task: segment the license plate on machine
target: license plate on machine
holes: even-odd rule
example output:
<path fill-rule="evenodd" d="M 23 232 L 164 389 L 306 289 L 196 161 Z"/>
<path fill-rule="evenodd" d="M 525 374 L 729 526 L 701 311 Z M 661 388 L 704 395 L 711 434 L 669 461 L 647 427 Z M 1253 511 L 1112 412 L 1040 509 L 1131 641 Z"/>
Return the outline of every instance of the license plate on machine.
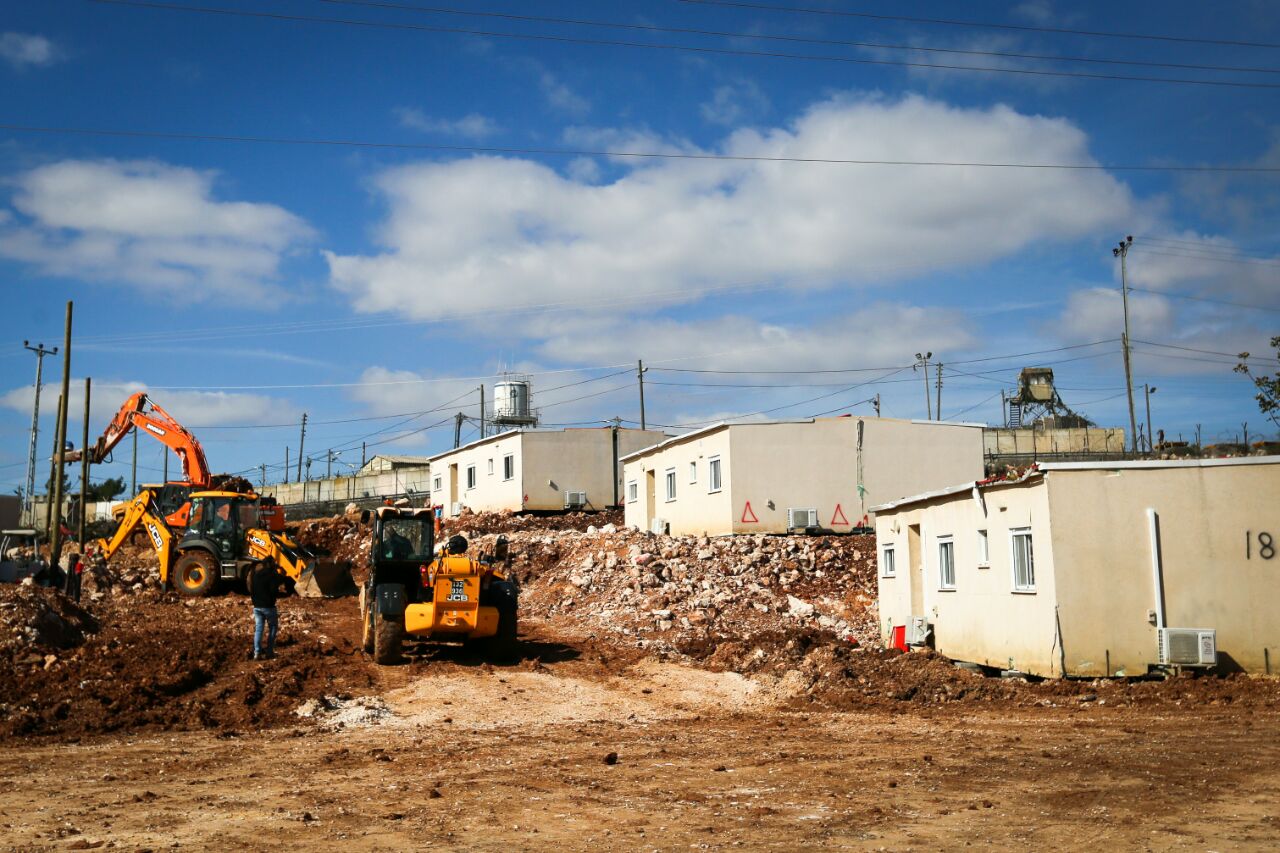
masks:
<path fill-rule="evenodd" d="M 451 589 L 446 601 L 455 602 L 467 601 L 466 587 L 465 580 L 459 579 L 451 580 Z"/>

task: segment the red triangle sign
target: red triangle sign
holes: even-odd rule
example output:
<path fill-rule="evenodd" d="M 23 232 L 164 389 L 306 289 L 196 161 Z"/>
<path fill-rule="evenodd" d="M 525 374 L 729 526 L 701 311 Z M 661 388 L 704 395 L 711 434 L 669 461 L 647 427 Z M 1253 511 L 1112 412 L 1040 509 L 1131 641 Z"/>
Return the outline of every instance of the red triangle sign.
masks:
<path fill-rule="evenodd" d="M 752 510 L 749 500 L 745 505 L 743 514 L 740 523 L 758 523 L 758 519 Z"/>
<path fill-rule="evenodd" d="M 849 522 L 844 514 L 840 504 L 837 504 L 830 525 L 833 527 L 839 525 L 848 526 Z"/>

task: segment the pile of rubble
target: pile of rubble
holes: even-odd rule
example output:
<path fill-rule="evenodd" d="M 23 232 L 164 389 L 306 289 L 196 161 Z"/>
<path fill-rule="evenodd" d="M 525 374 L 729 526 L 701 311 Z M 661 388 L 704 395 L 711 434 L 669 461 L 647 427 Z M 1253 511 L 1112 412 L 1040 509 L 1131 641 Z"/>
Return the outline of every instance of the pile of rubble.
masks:
<path fill-rule="evenodd" d="M 702 657 L 720 643 L 773 631 L 818 630 L 854 644 L 878 644 L 874 536 L 802 536 L 673 537 L 642 533 L 608 524 L 596 530 L 510 533 L 511 566 L 522 585 L 521 610 L 537 617 L 577 623 L 586 629 L 624 635 L 643 648 Z M 478 543 L 484 551 L 490 548 L 487 536 Z"/>
<path fill-rule="evenodd" d="M 20 584 L 0 586 L 0 660 L 9 666 L 46 664 L 46 656 L 81 645 L 87 635 L 98 630 L 98 623 L 90 613 L 55 590 L 34 585 L 29 579 Z"/>
<path fill-rule="evenodd" d="M 460 516 L 445 519 L 443 523 L 444 534 L 461 533 L 469 539 L 489 534 L 524 532 L 586 531 L 593 528 L 597 529 L 610 525 L 620 527 L 623 523 L 623 510 L 614 508 L 595 512 L 574 512 L 546 514 L 503 512 L 474 512 L 464 509 Z"/>

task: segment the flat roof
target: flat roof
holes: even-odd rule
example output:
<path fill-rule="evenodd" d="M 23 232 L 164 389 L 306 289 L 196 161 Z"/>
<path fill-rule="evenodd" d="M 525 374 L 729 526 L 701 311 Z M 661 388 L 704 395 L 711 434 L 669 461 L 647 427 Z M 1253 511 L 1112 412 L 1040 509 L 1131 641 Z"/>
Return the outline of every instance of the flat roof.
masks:
<path fill-rule="evenodd" d="M 555 434 L 593 430 L 606 430 L 614 428 L 608 425 L 597 427 L 569 427 L 557 429 L 515 428 L 490 436 L 484 437 L 428 457 L 428 461 L 432 462 L 472 448 L 504 438 L 508 438 L 514 435 L 531 434 Z M 618 427 L 620 432 L 657 432 L 653 430 L 642 430 L 630 427 Z"/>
<path fill-rule="evenodd" d="M 968 422 L 940 421 L 914 419 L 884 418 L 862 415 L 796 419 L 777 419 L 754 421 L 722 421 L 669 438 L 659 443 L 621 457 L 619 461 L 625 462 L 679 443 L 727 428 L 734 427 L 763 426 L 789 424 L 808 424 L 821 421 L 858 420 L 869 420 L 930 425 L 957 426 L 976 428 L 987 428 L 984 424 Z"/>
<path fill-rule="evenodd" d="M 1020 485 L 1040 478 L 1034 475 L 1055 471 L 1112 470 L 1152 470 L 1226 467 L 1248 465 L 1280 464 L 1280 454 L 1270 456 L 1175 460 L 1135 460 L 1056 462 L 1038 463 L 1021 478 L 1016 480 L 996 479 L 970 482 L 919 494 L 868 508 L 870 512 L 882 512 L 913 504 L 972 491 L 976 488 L 986 489 L 1012 485 Z"/>

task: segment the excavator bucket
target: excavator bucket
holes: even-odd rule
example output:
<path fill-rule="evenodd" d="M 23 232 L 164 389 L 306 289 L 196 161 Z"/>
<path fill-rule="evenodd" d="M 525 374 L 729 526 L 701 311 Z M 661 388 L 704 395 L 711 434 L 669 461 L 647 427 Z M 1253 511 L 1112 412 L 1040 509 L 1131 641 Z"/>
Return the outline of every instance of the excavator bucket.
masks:
<path fill-rule="evenodd" d="M 301 574 L 295 586 L 295 590 L 300 597 L 321 597 L 332 598 L 358 595 L 358 589 L 352 576 L 350 561 L 316 560 L 310 561 Z"/>

